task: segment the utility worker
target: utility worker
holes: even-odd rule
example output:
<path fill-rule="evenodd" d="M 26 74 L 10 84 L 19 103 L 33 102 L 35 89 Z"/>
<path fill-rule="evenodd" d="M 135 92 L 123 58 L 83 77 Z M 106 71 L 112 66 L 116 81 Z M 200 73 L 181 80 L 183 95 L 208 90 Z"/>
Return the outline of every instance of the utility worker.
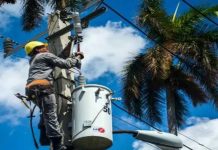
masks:
<path fill-rule="evenodd" d="M 66 59 L 60 58 L 49 52 L 47 44 L 37 41 L 31 41 L 25 45 L 25 50 L 27 55 L 31 57 L 30 62 L 29 74 L 26 86 L 26 93 L 29 98 L 35 102 L 42 112 L 43 117 L 46 130 L 46 133 L 49 138 L 54 150 L 61 150 L 66 149 L 61 145 L 62 134 L 58 120 L 57 115 L 56 100 L 53 88 L 53 79 L 52 72 L 55 67 L 64 68 L 80 67 L 81 63 L 81 59 L 83 59 L 83 53 L 78 52 L 73 56 Z"/>

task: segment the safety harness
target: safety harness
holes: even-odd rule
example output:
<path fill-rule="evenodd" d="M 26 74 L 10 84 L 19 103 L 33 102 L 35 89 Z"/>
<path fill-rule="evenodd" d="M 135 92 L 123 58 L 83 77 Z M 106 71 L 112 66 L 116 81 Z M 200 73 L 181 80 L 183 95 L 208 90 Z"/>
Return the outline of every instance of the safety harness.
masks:
<path fill-rule="evenodd" d="M 27 89 L 31 89 L 37 86 L 50 87 L 51 86 L 51 82 L 47 81 L 49 80 L 43 79 L 36 79 L 38 80 L 34 80 L 28 84 L 26 86 Z"/>

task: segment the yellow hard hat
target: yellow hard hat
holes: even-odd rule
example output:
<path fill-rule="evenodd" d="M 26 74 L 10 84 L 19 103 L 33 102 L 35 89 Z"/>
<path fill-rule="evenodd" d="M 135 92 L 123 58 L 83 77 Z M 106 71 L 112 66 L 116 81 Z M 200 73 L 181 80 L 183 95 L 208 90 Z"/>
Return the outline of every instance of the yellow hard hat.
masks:
<path fill-rule="evenodd" d="M 29 55 L 33 50 L 35 48 L 39 46 L 48 46 L 48 44 L 38 41 L 32 41 L 28 43 L 25 45 L 25 50 L 27 55 Z"/>

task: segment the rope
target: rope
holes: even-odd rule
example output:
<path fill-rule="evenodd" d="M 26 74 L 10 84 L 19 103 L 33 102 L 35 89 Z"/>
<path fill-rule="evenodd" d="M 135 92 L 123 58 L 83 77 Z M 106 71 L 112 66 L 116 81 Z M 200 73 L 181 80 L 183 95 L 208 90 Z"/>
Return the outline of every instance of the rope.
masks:
<path fill-rule="evenodd" d="M 30 125 L 32 136 L 34 143 L 34 144 L 37 150 L 38 148 L 39 150 L 39 146 L 36 139 L 33 127 L 33 123 L 32 122 L 34 115 L 33 116 L 36 106 L 35 104 L 33 108 L 34 109 L 30 109 Z M 30 101 L 30 103 L 31 103 L 31 102 Z"/>

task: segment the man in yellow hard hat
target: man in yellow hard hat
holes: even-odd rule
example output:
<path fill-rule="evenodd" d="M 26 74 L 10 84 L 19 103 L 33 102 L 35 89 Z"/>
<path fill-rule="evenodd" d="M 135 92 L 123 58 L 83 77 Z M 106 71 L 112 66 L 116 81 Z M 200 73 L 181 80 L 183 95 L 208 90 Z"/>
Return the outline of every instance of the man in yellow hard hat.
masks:
<path fill-rule="evenodd" d="M 49 52 L 47 44 L 37 41 L 31 41 L 25 45 L 25 50 L 27 55 L 31 57 L 30 62 L 29 74 L 26 86 L 26 93 L 37 105 L 41 109 L 46 130 L 46 133 L 50 140 L 53 146 L 53 150 L 62 150 L 65 148 L 61 144 L 62 134 L 58 120 L 57 115 L 56 100 L 53 88 L 53 79 L 52 72 L 55 67 L 64 68 L 69 69 L 67 68 L 78 67 L 81 65 L 81 59 L 83 59 L 83 53 L 79 52 L 76 53 L 75 56 L 64 59 L 60 58 L 53 54 Z"/>

